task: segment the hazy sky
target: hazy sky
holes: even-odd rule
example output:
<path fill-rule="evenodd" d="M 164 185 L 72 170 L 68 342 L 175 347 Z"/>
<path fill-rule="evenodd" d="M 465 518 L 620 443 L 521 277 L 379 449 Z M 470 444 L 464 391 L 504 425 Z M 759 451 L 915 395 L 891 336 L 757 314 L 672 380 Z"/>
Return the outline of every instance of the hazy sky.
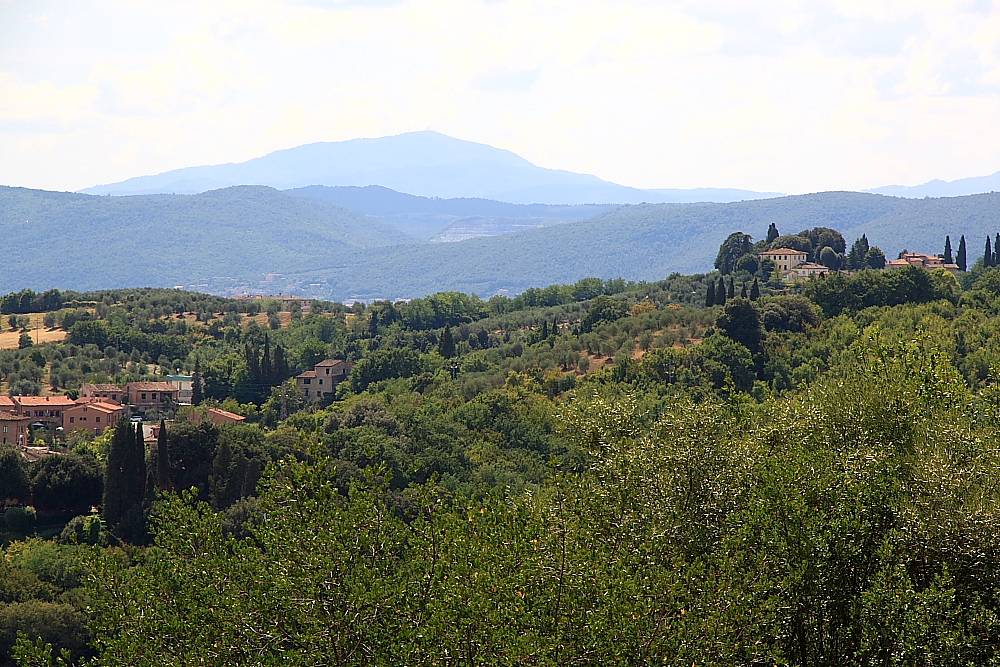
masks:
<path fill-rule="evenodd" d="M 455 0 L 167 2 L 0 0 L 0 184 L 71 190 L 191 165 L 242 161 L 271 151 L 310 142 L 384 136 L 423 128 L 508 149 L 541 166 L 571 170 L 638 187 L 734 187 L 794 193 L 835 189 L 859 189 L 989 174 L 1000 170 L 1000 2 L 897 0 L 630 2 L 626 0 Z"/>

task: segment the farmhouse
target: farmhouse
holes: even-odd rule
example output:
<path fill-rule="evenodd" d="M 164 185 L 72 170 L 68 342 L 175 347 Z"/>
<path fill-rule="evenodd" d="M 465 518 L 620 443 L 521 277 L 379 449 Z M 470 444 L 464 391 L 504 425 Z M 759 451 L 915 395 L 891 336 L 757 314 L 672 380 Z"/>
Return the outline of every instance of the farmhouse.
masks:
<path fill-rule="evenodd" d="M 125 389 L 129 402 L 133 406 L 141 409 L 153 407 L 159 407 L 178 402 L 178 388 L 167 382 L 131 382 L 126 385 Z"/>
<path fill-rule="evenodd" d="M 930 255 L 918 253 L 903 253 L 900 258 L 887 262 L 885 268 L 888 269 L 896 269 L 908 266 L 916 266 L 930 270 L 937 268 L 943 268 L 956 275 L 960 270 L 956 263 L 945 263 L 943 255 Z"/>
<path fill-rule="evenodd" d="M 309 399 L 322 397 L 324 393 L 332 392 L 339 383 L 347 379 L 355 362 L 341 360 L 327 359 L 316 364 L 313 370 L 304 372 L 296 377 L 296 383 L 304 398 Z"/>
<path fill-rule="evenodd" d="M 100 436 L 107 428 L 115 426 L 121 418 L 125 416 L 126 408 L 116 403 L 104 400 L 92 400 L 82 399 L 82 401 L 63 411 L 62 426 L 66 432 L 76 429 L 84 429 Z"/>
<path fill-rule="evenodd" d="M 777 267 L 780 272 L 785 272 L 790 270 L 798 264 L 806 262 L 808 258 L 808 252 L 785 248 L 764 251 L 759 254 L 762 259 L 770 259 Z"/>

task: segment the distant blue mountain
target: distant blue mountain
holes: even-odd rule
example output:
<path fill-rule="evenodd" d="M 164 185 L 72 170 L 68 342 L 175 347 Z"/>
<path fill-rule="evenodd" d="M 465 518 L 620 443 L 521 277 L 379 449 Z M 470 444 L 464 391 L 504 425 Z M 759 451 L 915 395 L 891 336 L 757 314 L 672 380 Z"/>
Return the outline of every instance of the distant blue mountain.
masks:
<path fill-rule="evenodd" d="M 610 183 L 594 176 L 538 167 L 511 152 L 482 144 L 455 139 L 431 130 L 373 139 L 359 139 L 330 143 L 316 143 L 278 151 L 242 163 L 184 168 L 155 175 L 132 178 L 120 183 L 91 187 L 80 192 L 104 195 L 193 194 L 235 185 L 263 185 L 285 190 L 313 185 L 336 186 L 357 186 L 380 185 L 402 193 L 438 198 L 483 198 L 512 203 L 573 204 L 679 203 L 705 201 L 726 202 L 771 197 L 779 194 L 723 189 L 673 190 L 642 190 Z"/>
<path fill-rule="evenodd" d="M 937 179 L 915 186 L 890 185 L 866 191 L 871 193 L 910 198 L 939 197 L 953 197 L 988 193 L 1000 191 L 1000 171 L 988 176 L 964 178 L 949 182 Z"/>

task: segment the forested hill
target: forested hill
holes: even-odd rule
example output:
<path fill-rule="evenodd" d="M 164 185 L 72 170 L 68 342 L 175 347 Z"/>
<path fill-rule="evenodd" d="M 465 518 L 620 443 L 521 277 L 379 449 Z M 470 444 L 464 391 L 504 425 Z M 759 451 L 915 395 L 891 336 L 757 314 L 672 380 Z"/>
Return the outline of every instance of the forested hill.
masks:
<path fill-rule="evenodd" d="M 343 254 L 352 249 L 405 242 L 406 237 L 394 229 L 362 214 L 320 201 L 292 196 L 264 186 L 239 186 L 192 196 L 159 195 L 112 197 L 0 187 L 0 229 L 8 251 L 0 281 L 0 289 L 13 290 L 28 285 L 70 287 L 76 289 L 104 288 L 142 284 L 170 286 L 209 276 L 249 276 L 322 266 L 335 254 Z"/>
<path fill-rule="evenodd" d="M 287 194 L 262 186 L 241 186 L 194 195 L 159 195 L 107 197 L 0 187 L 0 229 L 10 249 L 0 283 L 0 290 L 16 290 L 29 285 L 80 290 L 139 285 L 173 286 L 226 276 L 231 285 L 257 286 L 265 273 L 284 274 L 279 289 L 327 299 L 416 297 L 443 290 L 457 290 L 488 295 L 504 289 L 516 292 L 538 284 L 571 283 L 587 276 L 655 281 L 675 272 L 696 273 L 711 269 L 721 240 L 736 230 L 761 238 L 772 221 L 783 234 L 823 225 L 840 231 L 849 243 L 864 233 L 892 258 L 900 251 L 941 252 L 946 233 L 955 241 L 964 233 L 973 259 L 986 235 L 1000 231 L 1000 193 L 917 201 L 862 193 L 832 192 L 726 204 L 643 204 L 614 208 L 594 218 L 506 235 L 445 244 L 421 244 L 381 221 L 323 201 Z"/>
<path fill-rule="evenodd" d="M 772 221 L 785 234 L 820 225 L 840 230 L 849 242 L 866 232 L 870 241 L 892 256 L 904 248 L 921 252 L 941 252 L 945 235 L 967 235 L 973 257 L 981 238 L 1000 229 L 1000 195 L 992 194 L 933 200 L 912 200 L 860 193 L 832 192 L 726 204 L 672 205 L 637 205 L 617 208 L 597 218 L 499 237 L 475 239 L 454 244 L 411 246 L 362 251 L 326 269 L 301 276 L 310 282 L 328 282 L 322 295 L 332 298 L 418 296 L 446 288 L 488 294 L 500 289 L 519 291 L 532 285 L 571 282 L 590 275 L 606 278 L 623 277 L 630 280 L 657 280 L 673 272 L 694 273 L 710 270 L 722 239 L 734 231 L 743 231 L 761 239 Z"/>

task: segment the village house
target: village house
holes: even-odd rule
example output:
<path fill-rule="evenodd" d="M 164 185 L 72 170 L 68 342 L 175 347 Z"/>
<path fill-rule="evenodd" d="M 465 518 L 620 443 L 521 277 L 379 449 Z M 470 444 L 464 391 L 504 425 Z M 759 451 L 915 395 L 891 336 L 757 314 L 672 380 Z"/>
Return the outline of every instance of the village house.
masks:
<path fill-rule="evenodd" d="M 129 403 L 134 407 L 141 409 L 162 407 L 177 403 L 179 390 L 173 385 L 167 382 L 132 382 L 127 384 L 125 388 Z"/>
<path fill-rule="evenodd" d="M 803 262 L 793 267 L 783 274 L 785 281 L 790 282 L 812 278 L 816 276 L 828 274 L 831 270 L 824 265 L 808 262 Z"/>
<path fill-rule="evenodd" d="M 63 411 L 62 428 L 67 432 L 77 429 L 85 429 L 97 435 L 103 434 L 106 429 L 115 426 L 126 414 L 126 408 L 120 404 L 107 400 L 99 399 L 95 400 L 81 399 L 77 404 Z"/>
<path fill-rule="evenodd" d="M 74 400 L 67 396 L 61 395 L 59 396 L 15 396 L 11 398 L 15 406 L 16 414 L 47 425 L 54 424 L 61 424 L 63 411 L 75 405 Z"/>
<path fill-rule="evenodd" d="M 938 268 L 943 268 L 954 274 L 960 273 L 960 270 L 956 263 L 945 263 L 943 255 L 930 255 L 918 253 L 903 253 L 900 258 L 886 262 L 885 269 L 896 269 L 908 266 L 916 266 L 928 270 L 932 270 Z"/>
<path fill-rule="evenodd" d="M 191 404 L 193 392 L 193 376 L 183 375 L 167 375 L 167 382 L 172 385 L 178 390 L 177 401 L 182 404 Z"/>
<path fill-rule="evenodd" d="M 348 378 L 354 362 L 342 360 L 327 359 L 316 364 L 313 370 L 303 372 L 296 377 L 296 383 L 304 398 L 309 399 L 322 397 L 326 393 L 332 392 L 338 384 Z"/>
<path fill-rule="evenodd" d="M 125 394 L 125 390 L 114 384 L 92 384 L 88 383 L 81 386 L 79 394 L 80 398 L 102 398 L 120 404 Z"/>
<path fill-rule="evenodd" d="M 234 413 L 216 408 L 210 408 L 202 412 L 194 412 L 189 415 L 189 421 L 210 421 L 215 425 L 219 425 L 225 423 L 240 423 L 244 421 L 246 417 Z"/>
<path fill-rule="evenodd" d="M 22 416 L 5 411 L 0 411 L 0 442 L 7 444 L 16 444 L 24 448 L 30 441 L 30 435 L 29 426 L 32 422 L 31 418 Z"/>
<path fill-rule="evenodd" d="M 785 248 L 776 249 L 765 251 L 760 253 L 760 258 L 771 260 L 782 273 L 790 270 L 798 264 L 806 262 L 808 258 L 808 252 Z"/>

